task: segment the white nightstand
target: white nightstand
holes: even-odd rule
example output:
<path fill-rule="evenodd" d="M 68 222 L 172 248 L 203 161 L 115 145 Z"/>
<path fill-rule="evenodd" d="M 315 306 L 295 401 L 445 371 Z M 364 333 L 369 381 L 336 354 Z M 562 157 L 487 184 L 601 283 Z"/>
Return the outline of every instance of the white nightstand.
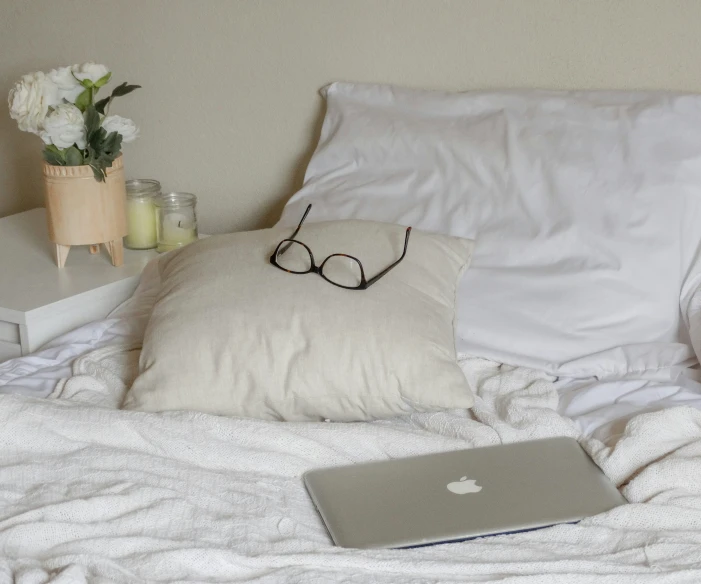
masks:
<path fill-rule="evenodd" d="M 105 317 L 109 312 L 131 296 L 138 284 L 142 270 L 149 261 L 158 255 L 155 251 L 139 251 L 125 250 L 123 267 L 113 267 L 103 249 L 100 254 L 90 255 L 88 246 L 73 248 L 63 269 L 58 268 L 53 257 L 53 246 L 48 240 L 45 210 L 41 208 L 0 219 L 0 361 L 31 353 L 53 338 L 91 321 Z"/>

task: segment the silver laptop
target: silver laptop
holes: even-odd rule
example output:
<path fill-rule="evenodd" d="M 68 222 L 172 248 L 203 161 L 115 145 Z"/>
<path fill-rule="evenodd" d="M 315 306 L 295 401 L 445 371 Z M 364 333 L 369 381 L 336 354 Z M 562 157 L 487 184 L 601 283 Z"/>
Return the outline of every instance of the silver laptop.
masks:
<path fill-rule="evenodd" d="M 305 484 L 336 546 L 359 548 L 395 548 L 419 546 L 535 529 L 559 523 L 574 522 L 626 503 L 625 499 L 573 438 L 555 438 L 540 440 L 310 471 L 304 475 Z"/>

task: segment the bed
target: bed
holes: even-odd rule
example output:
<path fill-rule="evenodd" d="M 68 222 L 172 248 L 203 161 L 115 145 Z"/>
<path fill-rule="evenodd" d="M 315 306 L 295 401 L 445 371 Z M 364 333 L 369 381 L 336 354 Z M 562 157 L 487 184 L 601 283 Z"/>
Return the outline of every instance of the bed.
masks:
<path fill-rule="evenodd" d="M 234 419 L 186 411 L 159 415 L 118 410 L 124 392 L 135 375 L 141 337 L 155 294 L 154 264 L 149 265 L 136 295 L 108 317 L 59 338 L 37 354 L 0 364 L 0 433 L 3 454 L 0 534 L 1 566 L 6 581 L 27 582 L 327 581 L 388 582 L 699 582 L 701 571 L 701 385 L 683 376 L 675 383 L 644 380 L 563 383 L 540 371 L 462 357 L 462 365 L 479 390 L 473 411 L 420 414 L 390 421 L 342 424 L 274 422 Z M 577 437 L 632 504 L 581 522 L 534 532 L 412 550 L 358 551 L 334 547 L 301 482 L 302 473 L 312 468 L 561 435 Z"/>
<path fill-rule="evenodd" d="M 475 395 L 473 408 L 419 413 L 369 422 L 282 422 L 219 416 L 192 411 L 172 411 L 158 414 L 119 409 L 138 372 L 144 333 L 161 285 L 156 262 L 148 265 L 136 294 L 107 318 L 60 337 L 35 354 L 0 364 L 0 577 L 7 582 L 370 582 L 381 583 L 440 582 L 561 583 L 698 583 L 701 579 L 701 390 L 697 369 L 670 359 L 668 367 L 628 372 L 617 377 L 583 372 L 586 359 L 573 368 L 535 367 L 463 352 L 457 359 Z M 555 436 L 574 436 L 631 503 L 573 525 L 562 525 L 531 532 L 409 550 L 351 550 L 334 547 L 302 484 L 302 474 L 309 469 Z M 701 291 L 689 291 L 680 318 L 689 336 L 688 349 L 701 347 Z M 308 180 L 301 201 L 315 182 Z M 289 206 L 297 215 L 297 198 Z"/>

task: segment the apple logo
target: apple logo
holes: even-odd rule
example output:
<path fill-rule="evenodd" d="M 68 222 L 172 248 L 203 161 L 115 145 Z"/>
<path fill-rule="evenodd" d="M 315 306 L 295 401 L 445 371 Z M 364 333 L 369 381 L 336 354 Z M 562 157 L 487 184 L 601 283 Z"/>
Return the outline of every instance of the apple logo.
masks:
<path fill-rule="evenodd" d="M 447 484 L 447 489 L 453 493 L 457 494 L 462 495 L 470 493 L 476 493 L 481 491 L 483 487 L 476 485 L 476 480 L 467 480 L 467 476 L 463 476 L 459 481 L 453 482 Z"/>

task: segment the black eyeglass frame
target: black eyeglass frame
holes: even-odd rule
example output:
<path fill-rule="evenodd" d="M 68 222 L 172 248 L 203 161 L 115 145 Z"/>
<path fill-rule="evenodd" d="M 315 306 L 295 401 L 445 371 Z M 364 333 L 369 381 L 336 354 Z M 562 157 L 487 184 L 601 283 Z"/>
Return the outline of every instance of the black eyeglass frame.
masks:
<path fill-rule="evenodd" d="M 344 289 L 353 290 L 365 290 L 371 286 L 384 276 L 401 262 L 406 255 L 412 227 L 407 227 L 405 238 L 403 251 L 400 258 L 379 273 L 368 280 L 367 281 L 362 263 L 358 258 L 347 254 L 339 253 L 328 255 L 321 264 L 317 267 L 312 250 L 304 243 L 295 239 L 311 209 L 312 205 L 309 204 L 300 222 L 290 238 L 285 239 L 279 242 L 274 252 L 270 257 L 270 263 L 274 266 L 286 272 L 293 274 L 302 274 L 315 273 L 331 284 Z M 358 265 L 360 269 L 361 280 L 358 286 L 346 286 L 337 283 L 324 276 L 323 271 L 324 266 L 330 259 L 336 257 L 345 257 L 354 260 Z M 277 262 L 277 256 L 285 253 L 294 242 L 301 245 L 308 251 L 311 261 L 311 265 L 309 269 L 304 271 L 293 271 L 283 267 Z"/>

